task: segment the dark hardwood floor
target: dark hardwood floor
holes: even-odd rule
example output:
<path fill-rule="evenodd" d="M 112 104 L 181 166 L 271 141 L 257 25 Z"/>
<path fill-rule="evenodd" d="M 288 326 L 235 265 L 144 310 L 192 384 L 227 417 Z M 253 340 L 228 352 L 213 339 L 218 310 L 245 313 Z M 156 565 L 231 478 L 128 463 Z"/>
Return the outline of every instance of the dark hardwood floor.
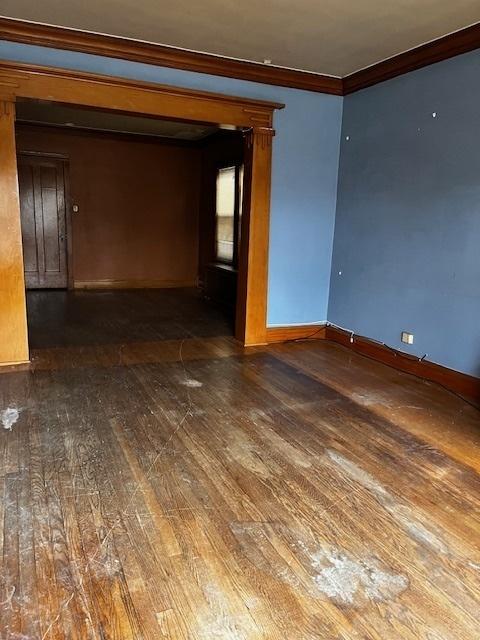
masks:
<path fill-rule="evenodd" d="M 79 346 L 158 341 L 196 337 L 208 337 L 233 334 L 232 321 L 222 309 L 206 303 L 197 289 L 137 289 L 132 290 L 102 291 L 31 290 L 27 292 L 27 307 L 30 345 L 33 349 L 64 346 Z"/>
<path fill-rule="evenodd" d="M 480 636 L 480 412 L 443 389 L 366 359 L 322 340 L 243 350 L 232 338 L 228 322 L 196 300 L 187 302 L 171 291 L 169 299 L 156 292 L 119 292 L 95 297 L 92 293 L 66 303 L 30 296 L 29 310 L 33 363 L 29 370 L 0 374 L 0 559 L 0 639 L 307 640 L 477 640 Z M 174 319 L 169 327 L 166 299 L 170 300 Z"/>

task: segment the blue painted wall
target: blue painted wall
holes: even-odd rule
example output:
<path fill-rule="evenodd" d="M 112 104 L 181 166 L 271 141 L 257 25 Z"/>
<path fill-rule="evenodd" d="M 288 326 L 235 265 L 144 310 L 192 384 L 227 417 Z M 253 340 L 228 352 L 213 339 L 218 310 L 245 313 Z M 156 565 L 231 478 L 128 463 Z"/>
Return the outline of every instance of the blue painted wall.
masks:
<path fill-rule="evenodd" d="M 335 236 L 328 320 L 356 332 L 418 355 L 428 354 L 428 359 L 471 374 L 480 374 L 480 56 L 477 51 L 408 74 L 346 97 L 344 107 Z M 402 329 L 415 333 L 415 343 L 411 348 L 400 342 Z"/>
<path fill-rule="evenodd" d="M 273 161 L 269 272 L 268 325 L 301 324 L 326 320 L 328 300 L 336 200 L 342 105 L 342 98 L 308 92 L 165 68 L 125 61 L 0 41 L 0 59 L 20 61 L 93 72 L 203 90 L 281 102 L 286 103 L 286 109 L 276 113 Z"/>

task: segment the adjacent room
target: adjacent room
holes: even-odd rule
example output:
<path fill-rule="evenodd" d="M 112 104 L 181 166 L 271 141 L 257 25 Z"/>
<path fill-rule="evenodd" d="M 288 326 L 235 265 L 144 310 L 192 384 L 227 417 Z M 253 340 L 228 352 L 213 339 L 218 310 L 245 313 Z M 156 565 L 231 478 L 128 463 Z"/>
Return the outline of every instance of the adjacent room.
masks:
<path fill-rule="evenodd" d="M 480 123 L 480 7 L 467 0 L 455 3 L 404 0 L 388 5 L 377 0 L 254 4 L 128 2 L 0 0 L 0 640 L 478 640 L 480 636 Z"/>
<path fill-rule="evenodd" d="M 17 102 L 15 126 L 30 359 L 47 355 L 45 349 L 71 346 L 118 345 L 199 337 L 228 337 L 234 334 L 243 179 L 244 136 L 242 132 L 191 123 L 170 121 L 69 106 L 56 103 L 27 100 Z"/>

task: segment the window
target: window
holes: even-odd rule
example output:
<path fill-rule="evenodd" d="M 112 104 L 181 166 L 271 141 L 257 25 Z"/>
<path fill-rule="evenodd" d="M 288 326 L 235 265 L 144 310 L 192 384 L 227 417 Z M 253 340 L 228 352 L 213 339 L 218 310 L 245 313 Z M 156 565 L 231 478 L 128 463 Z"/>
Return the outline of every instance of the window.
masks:
<path fill-rule="evenodd" d="M 216 255 L 217 259 L 224 262 L 233 263 L 234 253 L 235 219 L 235 190 L 236 182 L 235 177 L 236 171 L 235 167 L 220 168 L 217 173 L 216 190 Z"/>
<path fill-rule="evenodd" d="M 238 205 L 238 211 L 237 234 L 238 232 L 237 241 L 237 249 L 240 243 L 241 233 L 241 222 L 243 210 L 243 200 L 244 178 L 244 166 L 242 165 L 237 168 L 238 186 L 238 198 L 239 196 Z"/>
<path fill-rule="evenodd" d="M 216 181 L 216 260 L 237 267 L 238 263 L 238 248 L 240 236 L 240 231 L 243 190 L 243 166 L 233 166 L 218 169 Z"/>

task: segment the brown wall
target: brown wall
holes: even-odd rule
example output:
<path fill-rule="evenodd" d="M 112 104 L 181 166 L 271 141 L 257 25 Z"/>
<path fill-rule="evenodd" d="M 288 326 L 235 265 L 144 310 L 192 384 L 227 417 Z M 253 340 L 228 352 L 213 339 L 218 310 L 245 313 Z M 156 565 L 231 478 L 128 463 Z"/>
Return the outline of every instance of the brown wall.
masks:
<path fill-rule="evenodd" d="M 79 212 L 72 214 L 73 273 L 75 282 L 112 281 L 133 281 L 146 286 L 185 286 L 194 284 L 198 271 L 198 228 L 201 175 L 201 150 L 195 147 L 111 134 L 97 134 L 18 124 L 17 129 L 17 151 L 33 151 L 65 154 L 69 157 L 71 202 L 79 205 Z"/>

